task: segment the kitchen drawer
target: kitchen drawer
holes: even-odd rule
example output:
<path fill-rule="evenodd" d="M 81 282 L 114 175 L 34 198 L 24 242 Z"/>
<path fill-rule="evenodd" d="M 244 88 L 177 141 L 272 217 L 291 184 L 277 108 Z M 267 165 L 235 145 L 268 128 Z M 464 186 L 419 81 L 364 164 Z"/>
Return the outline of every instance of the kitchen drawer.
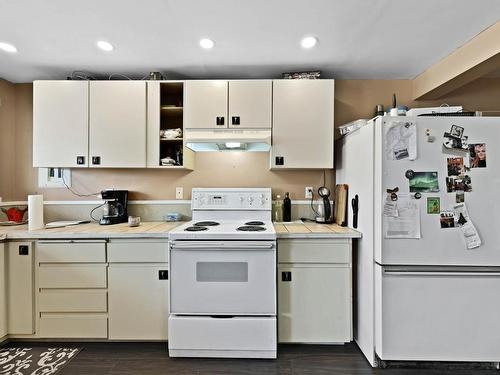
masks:
<path fill-rule="evenodd" d="M 145 240 L 136 240 L 134 241 L 112 241 L 107 245 L 108 253 L 108 261 L 111 263 L 168 263 L 168 241 L 161 241 L 155 240 L 151 241 Z"/>
<path fill-rule="evenodd" d="M 343 239 L 339 240 L 321 239 L 280 239 L 278 242 L 278 263 L 351 263 L 351 246 L 349 240 Z"/>
<path fill-rule="evenodd" d="M 37 259 L 38 263 L 104 263 L 106 260 L 105 242 L 86 242 L 56 241 L 52 242 L 39 241 L 36 245 L 38 255 Z"/>
<path fill-rule="evenodd" d="M 42 313 L 39 322 L 39 338 L 76 338 L 80 339 L 85 338 L 107 338 L 107 314 L 58 314 Z"/>
<path fill-rule="evenodd" d="M 43 289 L 46 288 L 107 288 L 106 265 L 94 265 L 88 264 L 84 265 L 72 264 L 53 264 L 49 265 L 41 264 L 38 269 L 38 287 Z"/>
<path fill-rule="evenodd" d="M 78 290 L 42 289 L 38 295 L 39 312 L 45 312 L 107 312 L 107 292 L 104 290 Z"/>

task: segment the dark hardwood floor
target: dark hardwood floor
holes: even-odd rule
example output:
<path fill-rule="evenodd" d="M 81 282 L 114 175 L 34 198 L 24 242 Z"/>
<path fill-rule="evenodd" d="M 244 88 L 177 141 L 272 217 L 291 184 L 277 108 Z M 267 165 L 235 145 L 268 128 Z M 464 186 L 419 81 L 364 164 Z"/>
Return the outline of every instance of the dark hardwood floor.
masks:
<path fill-rule="evenodd" d="M 84 343 L 11 342 L 5 346 L 56 346 L 79 347 L 83 350 L 61 371 L 59 375 L 146 375 L 169 374 L 182 375 L 186 374 L 209 375 L 245 375 L 256 374 L 260 375 L 273 374 L 321 374 L 385 374 L 389 375 L 402 374 L 451 374 L 455 375 L 476 374 L 500 374 L 496 370 L 462 369 L 442 367 L 436 369 L 414 368 L 404 368 L 372 369 L 355 344 L 340 346 L 314 345 L 279 345 L 279 358 L 275 360 L 217 359 L 183 358 L 169 358 L 165 343 Z"/>

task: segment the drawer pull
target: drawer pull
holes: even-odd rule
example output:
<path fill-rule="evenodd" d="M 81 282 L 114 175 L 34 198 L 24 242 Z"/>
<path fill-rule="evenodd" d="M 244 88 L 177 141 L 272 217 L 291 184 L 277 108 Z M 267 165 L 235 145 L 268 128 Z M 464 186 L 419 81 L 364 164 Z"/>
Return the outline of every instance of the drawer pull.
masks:
<path fill-rule="evenodd" d="M 159 280 L 168 280 L 168 270 L 159 270 Z"/>

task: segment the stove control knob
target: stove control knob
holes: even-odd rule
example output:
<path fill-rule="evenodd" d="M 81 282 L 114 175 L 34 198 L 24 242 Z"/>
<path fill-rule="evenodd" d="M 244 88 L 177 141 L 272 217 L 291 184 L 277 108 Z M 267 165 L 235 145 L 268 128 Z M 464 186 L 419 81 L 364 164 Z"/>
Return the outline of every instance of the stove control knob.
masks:
<path fill-rule="evenodd" d="M 205 204 L 205 197 L 202 195 L 201 194 L 198 198 L 199 204 L 200 206 L 204 204 Z"/>
<path fill-rule="evenodd" d="M 249 204 L 251 205 L 253 203 L 254 199 L 252 196 L 249 196 L 248 199 Z"/>

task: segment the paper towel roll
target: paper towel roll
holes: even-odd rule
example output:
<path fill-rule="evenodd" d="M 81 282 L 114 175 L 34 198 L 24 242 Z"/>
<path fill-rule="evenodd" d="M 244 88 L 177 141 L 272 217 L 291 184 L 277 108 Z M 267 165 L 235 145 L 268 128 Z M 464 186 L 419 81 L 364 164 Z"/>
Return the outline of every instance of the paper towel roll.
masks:
<path fill-rule="evenodd" d="M 43 195 L 28 195 L 28 231 L 43 229 L 44 228 L 43 207 Z"/>

